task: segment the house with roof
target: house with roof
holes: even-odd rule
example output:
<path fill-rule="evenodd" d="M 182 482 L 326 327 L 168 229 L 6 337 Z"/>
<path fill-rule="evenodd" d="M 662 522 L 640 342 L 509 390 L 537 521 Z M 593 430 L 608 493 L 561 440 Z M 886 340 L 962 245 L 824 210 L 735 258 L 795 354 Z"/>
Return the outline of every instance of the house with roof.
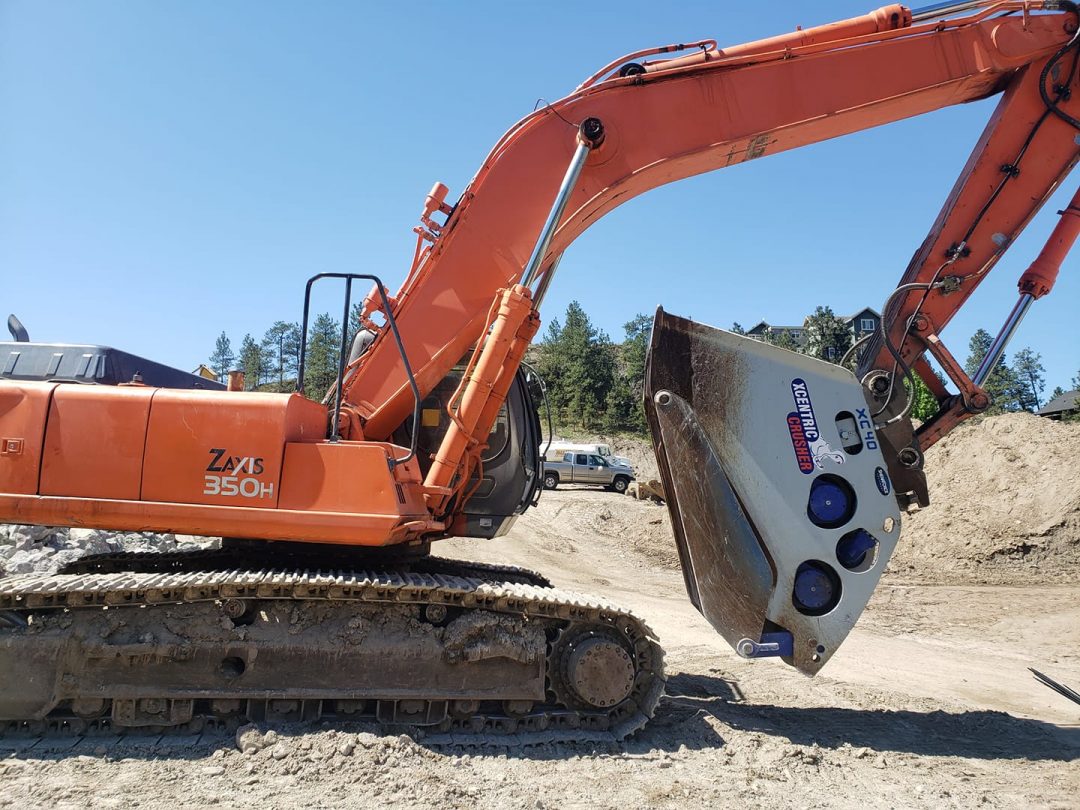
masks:
<path fill-rule="evenodd" d="M 774 325 L 762 320 L 746 331 L 746 336 L 760 340 L 765 340 L 768 335 L 777 336 L 781 333 L 787 333 L 800 348 L 805 348 L 807 341 L 807 332 L 806 325 L 809 315 L 801 325 Z M 866 307 L 848 316 L 838 316 L 852 332 L 853 340 L 856 341 L 878 329 L 881 321 L 881 314 L 870 307 Z"/>
<path fill-rule="evenodd" d="M 204 364 L 200 364 L 196 369 L 191 372 L 193 374 L 216 382 L 220 382 L 218 375 Z"/>
<path fill-rule="evenodd" d="M 1080 389 L 1066 392 L 1054 398 L 1038 411 L 1037 415 L 1056 420 L 1060 420 L 1067 416 L 1080 414 Z"/>
<path fill-rule="evenodd" d="M 800 347 L 804 346 L 806 341 L 805 334 L 805 330 L 800 326 L 795 326 L 773 325 L 763 320 L 758 323 L 746 331 L 746 336 L 763 341 L 770 335 L 777 335 L 787 332 Z"/>

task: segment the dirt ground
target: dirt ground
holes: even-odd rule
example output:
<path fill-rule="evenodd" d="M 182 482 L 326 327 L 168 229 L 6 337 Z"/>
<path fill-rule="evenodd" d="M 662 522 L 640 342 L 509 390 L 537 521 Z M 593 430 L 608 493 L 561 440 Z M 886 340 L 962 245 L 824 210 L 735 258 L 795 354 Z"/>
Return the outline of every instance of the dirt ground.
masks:
<path fill-rule="evenodd" d="M 1070 500 L 1071 467 L 1041 473 L 1043 488 L 1054 486 L 1057 511 L 1045 504 L 1045 520 L 1011 538 L 994 526 L 978 530 L 979 503 L 994 501 L 970 456 L 1003 454 L 1002 445 L 1028 442 L 1040 425 L 1010 417 L 949 437 L 947 479 L 937 522 L 929 509 L 909 524 L 901 543 L 938 544 L 946 534 L 962 541 L 932 554 L 908 552 L 885 578 L 852 635 L 819 676 L 809 680 L 776 661 L 747 662 L 737 657 L 687 602 L 665 508 L 598 490 L 565 487 L 545 494 L 538 509 L 527 512 L 507 537 L 493 541 L 449 541 L 438 547 L 441 554 L 523 565 L 545 572 L 556 585 L 605 596 L 631 607 L 653 627 L 667 651 L 668 693 L 650 726 L 619 745 L 545 745 L 521 749 L 436 746 L 407 736 L 377 736 L 360 727 L 249 730 L 239 739 L 217 735 L 188 738 L 123 737 L 27 741 L 0 739 L 0 807 L 98 807 L 255 806 L 488 808 L 685 807 L 1078 807 L 1080 790 L 1080 708 L 1035 682 L 1029 665 L 1080 689 L 1080 582 L 1072 565 L 1078 502 Z M 1049 546 L 1072 576 L 1052 574 L 1053 556 L 992 554 L 995 544 L 1015 541 Z M 1021 474 L 1034 462 L 1029 445 L 1012 465 Z M 1080 430 L 1048 434 L 1057 445 L 1080 438 Z M 972 490 L 961 504 L 958 499 L 965 478 Z"/>

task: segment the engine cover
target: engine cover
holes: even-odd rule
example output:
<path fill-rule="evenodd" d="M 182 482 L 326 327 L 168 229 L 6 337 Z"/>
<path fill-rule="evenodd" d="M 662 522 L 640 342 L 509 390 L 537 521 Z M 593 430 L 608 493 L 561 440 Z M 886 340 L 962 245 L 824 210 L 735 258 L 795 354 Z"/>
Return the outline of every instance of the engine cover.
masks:
<path fill-rule="evenodd" d="M 854 376 L 841 367 L 658 311 L 654 323 L 646 375 L 645 402 L 690 599 L 720 634 L 744 657 L 778 656 L 808 675 L 817 672 L 838 648 L 867 604 L 900 535 L 900 512 L 862 388 Z"/>

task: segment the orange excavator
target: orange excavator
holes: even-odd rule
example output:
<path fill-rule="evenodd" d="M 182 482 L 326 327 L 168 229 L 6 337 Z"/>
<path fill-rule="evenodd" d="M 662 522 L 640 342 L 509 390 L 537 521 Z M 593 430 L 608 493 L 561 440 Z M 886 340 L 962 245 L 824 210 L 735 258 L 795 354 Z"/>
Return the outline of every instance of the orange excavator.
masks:
<path fill-rule="evenodd" d="M 976 375 L 966 375 L 940 337 L 941 331 L 1076 163 L 1080 144 L 1080 19 L 1073 3 L 974 0 L 916 9 L 893 4 L 859 17 L 724 49 L 711 39 L 643 50 L 610 62 L 564 98 L 526 115 L 500 139 L 456 201 L 437 183 L 424 202 L 411 269 L 394 295 L 375 276 L 339 274 L 349 315 L 354 283 L 363 283 L 362 328 L 342 352 L 336 383 L 324 404 L 295 395 L 155 387 L 137 379 L 117 385 L 70 385 L 49 375 L 0 381 L 0 520 L 16 523 L 221 536 L 221 547 L 187 553 L 89 555 L 54 574 L 0 579 L 0 729 L 195 728 L 253 720 L 364 719 L 447 731 L 622 738 L 648 721 L 663 691 L 662 650 L 642 619 L 607 602 L 556 590 L 539 574 L 522 569 L 440 559 L 429 554 L 431 543 L 446 536 L 497 537 L 540 495 L 540 423 L 520 368 L 561 255 L 582 230 L 623 202 L 661 184 L 994 94 L 1002 98 L 935 222 L 884 305 L 881 328 L 857 348 L 856 372 L 657 311 L 647 362 L 645 404 L 691 601 L 744 658 L 775 657 L 813 674 L 834 654 L 866 604 L 899 537 L 902 511 L 928 502 L 922 453 L 950 429 L 991 405 L 983 384 L 1032 302 L 1049 292 L 1080 227 L 1080 193 L 1071 200 L 1042 251 L 1019 281 L 1020 297 Z M 918 378 L 937 396 L 938 415 L 915 429 L 908 414 Z M 927 361 L 929 353 L 959 391 L 950 395 Z"/>

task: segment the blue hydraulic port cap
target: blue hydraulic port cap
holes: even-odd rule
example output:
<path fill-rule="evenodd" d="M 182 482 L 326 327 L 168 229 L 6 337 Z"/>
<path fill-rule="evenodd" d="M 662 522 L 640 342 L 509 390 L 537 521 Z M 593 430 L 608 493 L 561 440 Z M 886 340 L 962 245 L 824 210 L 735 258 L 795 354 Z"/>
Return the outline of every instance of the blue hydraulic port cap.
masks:
<path fill-rule="evenodd" d="M 851 489 L 841 480 L 826 476 L 822 476 L 814 480 L 811 486 L 808 505 L 809 516 L 816 525 L 827 528 L 836 527 L 848 521 L 854 513 L 854 498 Z"/>
<path fill-rule="evenodd" d="M 868 554 L 877 544 L 877 540 L 864 529 L 859 529 L 855 531 L 845 535 L 838 541 L 836 553 L 838 560 L 842 566 L 850 570 L 862 566 Z"/>
<path fill-rule="evenodd" d="M 793 592 L 793 603 L 798 610 L 807 615 L 822 615 L 828 612 L 840 601 L 840 580 L 834 571 L 820 561 L 808 561 L 801 564 L 796 571 Z"/>

